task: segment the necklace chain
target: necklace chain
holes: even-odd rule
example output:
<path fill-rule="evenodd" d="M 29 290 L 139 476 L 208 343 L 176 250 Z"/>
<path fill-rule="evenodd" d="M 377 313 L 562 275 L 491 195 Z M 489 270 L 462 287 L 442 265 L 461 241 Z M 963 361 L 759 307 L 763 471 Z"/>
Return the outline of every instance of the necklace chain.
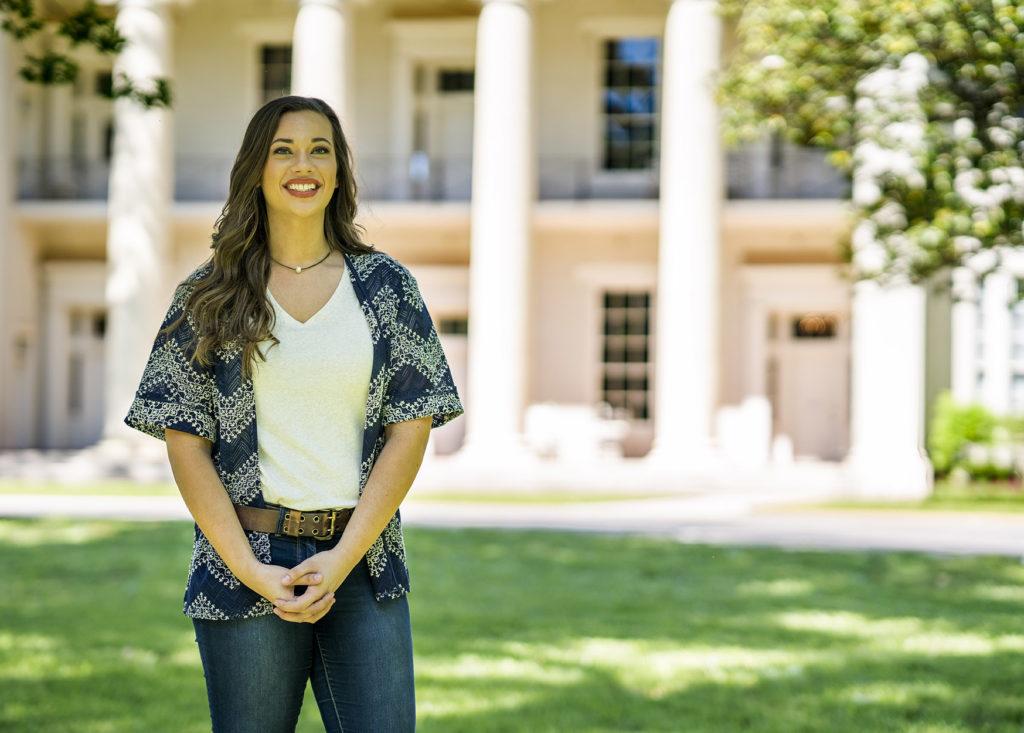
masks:
<path fill-rule="evenodd" d="M 319 260 L 311 265 L 305 266 L 295 266 L 287 265 L 278 261 L 271 256 L 272 261 L 278 264 L 288 268 L 299 274 L 303 271 L 314 267 L 324 261 L 331 253 L 331 249 L 328 249 L 328 252 Z"/>

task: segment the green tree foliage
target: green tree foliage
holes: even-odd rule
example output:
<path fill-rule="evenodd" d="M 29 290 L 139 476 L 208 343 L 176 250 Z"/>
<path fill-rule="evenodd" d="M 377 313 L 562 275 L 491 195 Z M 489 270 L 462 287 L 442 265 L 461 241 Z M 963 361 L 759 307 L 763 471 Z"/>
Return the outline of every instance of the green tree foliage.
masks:
<path fill-rule="evenodd" d="M 41 32 L 50 24 L 55 26 L 54 35 L 65 38 L 72 49 L 85 42 L 102 54 L 115 54 L 121 51 L 128 40 L 117 32 L 113 18 L 105 16 L 93 0 L 87 0 L 83 7 L 51 22 L 37 16 L 32 0 L 0 0 L 0 28 L 19 41 Z M 53 50 L 47 50 L 40 56 L 26 54 L 24 65 L 19 68 L 19 76 L 27 82 L 44 85 L 71 84 L 76 81 L 79 69 L 78 64 L 69 56 Z M 154 78 L 151 90 L 136 87 L 128 76 L 121 73 L 114 82 L 109 92 L 101 90 L 100 94 L 111 99 L 122 97 L 132 98 L 144 107 L 171 107 L 171 88 L 169 80 L 164 77 Z"/>
<path fill-rule="evenodd" d="M 722 0 L 721 11 L 736 23 L 738 47 L 718 86 L 725 143 L 735 145 L 776 129 L 793 142 L 827 149 L 831 163 L 852 176 L 855 216 L 842 252 L 858 278 L 920 282 L 946 266 L 965 265 L 980 276 L 999 266 L 1006 251 L 1023 244 L 1024 207 L 1024 2 L 1017 0 Z"/>

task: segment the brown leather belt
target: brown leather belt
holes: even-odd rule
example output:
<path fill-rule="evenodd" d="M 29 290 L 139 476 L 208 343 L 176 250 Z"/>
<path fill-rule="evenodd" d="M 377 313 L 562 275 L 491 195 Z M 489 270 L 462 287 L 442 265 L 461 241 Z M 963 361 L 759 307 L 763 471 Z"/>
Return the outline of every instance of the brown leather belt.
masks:
<path fill-rule="evenodd" d="M 268 504 L 269 508 L 260 508 L 234 504 L 235 510 L 243 529 L 297 537 L 311 537 L 315 539 L 326 540 L 330 539 L 336 534 L 342 533 L 352 514 L 354 508 L 322 510 L 299 510 L 277 505 Z"/>

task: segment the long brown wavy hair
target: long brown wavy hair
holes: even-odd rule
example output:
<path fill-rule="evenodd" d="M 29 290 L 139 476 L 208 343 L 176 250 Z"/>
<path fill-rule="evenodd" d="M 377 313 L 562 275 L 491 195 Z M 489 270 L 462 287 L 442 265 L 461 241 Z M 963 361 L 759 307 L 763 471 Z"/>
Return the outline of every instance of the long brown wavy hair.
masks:
<path fill-rule="evenodd" d="M 212 263 L 212 270 L 202 278 L 196 279 L 180 316 L 163 330 L 169 332 L 177 327 L 182 318 L 188 317 L 193 325 L 193 359 L 201 365 L 210 366 L 217 349 L 235 342 L 243 348 L 242 364 L 245 377 L 250 378 L 257 354 L 265 358 L 257 343 L 267 339 L 280 343 L 271 333 L 274 314 L 265 294 L 271 266 L 266 205 L 261 185 L 264 167 L 281 116 L 287 112 L 310 110 L 327 117 L 333 131 L 338 183 L 326 208 L 324 222 L 326 239 L 330 249 L 353 255 L 379 251 L 362 241 L 359 232 L 363 227 L 354 223 L 357 207 L 357 192 L 352 155 L 336 112 L 320 98 L 289 95 L 269 101 L 255 113 L 247 128 L 230 174 L 228 199 L 214 226 L 210 256 L 199 269 Z"/>

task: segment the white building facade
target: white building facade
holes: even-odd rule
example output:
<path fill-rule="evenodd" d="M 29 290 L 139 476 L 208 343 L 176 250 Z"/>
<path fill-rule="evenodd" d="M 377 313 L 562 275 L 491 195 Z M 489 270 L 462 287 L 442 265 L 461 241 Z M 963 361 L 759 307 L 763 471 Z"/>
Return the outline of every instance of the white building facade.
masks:
<path fill-rule="evenodd" d="M 431 434 L 433 459 L 526 479 L 509 467 L 584 476 L 571 466 L 596 466 L 619 482 L 671 480 L 705 486 L 802 480 L 829 482 L 861 496 L 914 497 L 929 492 L 932 475 L 923 449 L 930 402 L 941 388 L 977 391 L 979 308 L 915 286 L 889 291 L 843 279 L 838 242 L 848 227 L 847 182 L 824 162 L 824 154 L 775 141 L 727 151 L 720 142 L 711 79 L 727 61 L 735 40 L 711 0 L 493 0 L 450 2 L 427 0 L 135 0 L 106 4 L 131 46 L 116 59 L 76 54 L 82 68 L 75 88 L 28 86 L 14 75 L 22 56 L 43 46 L 0 35 L 3 98 L 15 100 L 0 119 L 0 159 L 11 173 L 0 184 L 0 216 L 6 223 L 0 251 L 0 448 L 80 448 L 145 441 L 121 422 L 173 285 L 208 255 L 210 230 L 224 202 L 232 159 L 251 114 L 270 98 L 291 93 L 322 97 L 337 110 L 356 156 L 361 222 L 371 242 L 409 265 L 420 282 L 464 398 L 466 415 Z M 1024 399 L 1008 337 L 1014 318 L 1006 309 L 983 322 L 989 377 L 980 389 L 993 405 Z M 139 81 L 166 75 L 175 91 L 171 110 L 146 110 L 126 99 L 111 103 L 95 93 L 121 71 Z M 1003 292 L 994 284 L 985 289 L 993 305 Z"/>

